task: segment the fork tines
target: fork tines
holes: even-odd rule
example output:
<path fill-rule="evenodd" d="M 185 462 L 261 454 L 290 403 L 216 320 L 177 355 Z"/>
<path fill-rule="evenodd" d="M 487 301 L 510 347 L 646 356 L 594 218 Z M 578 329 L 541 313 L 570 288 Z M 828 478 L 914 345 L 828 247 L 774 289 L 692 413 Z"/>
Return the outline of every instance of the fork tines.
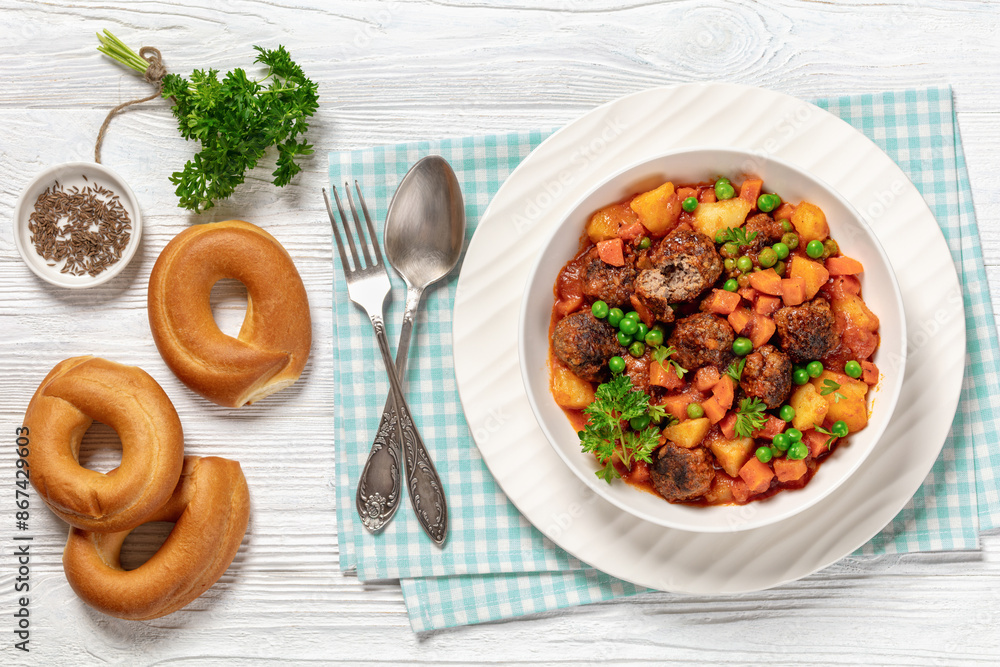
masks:
<path fill-rule="evenodd" d="M 355 181 L 356 192 L 364 215 L 369 235 L 366 239 L 364 227 L 361 223 L 348 183 L 344 184 L 347 197 L 358 238 L 358 243 L 361 247 L 365 264 L 361 263 L 351 226 L 335 186 L 331 186 L 351 253 L 353 263 L 349 265 L 341 236 L 335 220 L 329 196 L 324 188 L 324 196 L 333 228 L 334 234 L 345 272 L 354 272 L 382 265 L 383 261 L 374 226 L 358 183 Z M 373 254 L 375 258 L 374 264 L 372 260 Z"/>

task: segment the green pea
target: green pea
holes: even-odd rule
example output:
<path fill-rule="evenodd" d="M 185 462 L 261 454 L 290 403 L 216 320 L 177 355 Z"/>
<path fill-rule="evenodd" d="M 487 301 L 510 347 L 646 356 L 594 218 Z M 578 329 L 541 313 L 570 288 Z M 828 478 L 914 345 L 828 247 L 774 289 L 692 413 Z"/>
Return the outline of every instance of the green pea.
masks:
<path fill-rule="evenodd" d="M 644 337 L 645 344 L 652 347 L 656 347 L 662 345 L 663 341 L 663 332 L 652 328 Z"/>
<path fill-rule="evenodd" d="M 806 366 L 806 370 L 810 378 L 817 378 L 823 373 L 824 367 L 821 361 L 810 361 Z"/>
<path fill-rule="evenodd" d="M 682 203 L 682 208 L 685 212 L 692 213 L 697 209 L 698 205 L 698 201 L 696 197 L 691 196 L 684 199 Z"/>
<path fill-rule="evenodd" d="M 845 363 L 844 371 L 849 377 L 857 379 L 861 377 L 863 373 L 863 370 L 859 362 L 852 360 Z"/>
<path fill-rule="evenodd" d="M 737 258 L 737 267 L 741 272 L 746 273 L 750 272 L 753 267 L 753 263 L 749 256 L 744 255 Z"/>
<path fill-rule="evenodd" d="M 834 239 L 830 238 L 824 242 L 824 251 L 830 256 L 838 254 L 840 250 L 839 245 Z"/>
<path fill-rule="evenodd" d="M 774 267 L 775 272 L 780 276 L 784 276 L 787 267 L 786 262 L 779 260 Z"/>
<path fill-rule="evenodd" d="M 790 447 L 791 441 L 785 433 L 780 433 L 775 435 L 772 441 L 773 446 L 780 451 L 784 452 Z"/>
<path fill-rule="evenodd" d="M 788 219 L 784 219 L 780 221 L 783 232 L 784 233 L 794 232 L 794 227 Z"/>
<path fill-rule="evenodd" d="M 724 258 L 724 267 L 727 272 L 735 271 L 736 267 L 736 260 L 730 257 Z"/>
<path fill-rule="evenodd" d="M 755 454 L 758 460 L 763 463 L 768 463 L 773 457 L 773 455 L 770 448 L 766 446 L 762 446 L 757 448 Z"/>
<path fill-rule="evenodd" d="M 626 333 L 622 331 L 617 332 L 617 339 L 620 345 L 624 347 L 628 347 L 633 341 L 633 336 Z"/>
<path fill-rule="evenodd" d="M 840 438 L 846 437 L 849 433 L 849 428 L 845 421 L 839 420 L 833 424 L 831 428 L 831 432 L 836 436 Z"/>
<path fill-rule="evenodd" d="M 643 249 L 648 249 L 651 245 L 651 240 L 647 237 L 643 237 L 639 242 L 638 248 Z"/>
<path fill-rule="evenodd" d="M 762 268 L 769 268 L 775 265 L 779 259 L 777 253 L 772 248 L 766 247 L 759 252 L 758 260 Z"/>
<path fill-rule="evenodd" d="M 787 453 L 787 457 L 792 460 L 804 460 L 809 454 L 809 449 L 803 442 L 796 442 L 790 446 Z"/>
<path fill-rule="evenodd" d="M 608 314 L 607 319 L 608 323 L 614 327 L 618 327 L 621 320 L 623 319 L 624 315 L 623 311 L 619 308 L 611 308 Z"/>
<path fill-rule="evenodd" d="M 636 431 L 641 431 L 649 426 L 651 420 L 648 415 L 640 415 L 629 420 L 629 424 L 632 429 Z"/>
<path fill-rule="evenodd" d="M 771 212 L 777 206 L 771 194 L 763 194 L 758 197 L 757 206 L 760 211 L 766 213 Z"/>
<path fill-rule="evenodd" d="M 787 232 L 781 237 L 781 242 L 788 246 L 789 250 L 794 250 L 798 247 L 799 243 L 799 238 L 797 234 L 793 232 Z"/>
<path fill-rule="evenodd" d="M 632 336 L 638 331 L 638 322 L 635 320 L 627 317 L 622 319 L 619 324 L 619 328 L 622 333 Z"/>
<path fill-rule="evenodd" d="M 772 454 L 773 458 L 779 458 L 783 456 L 784 452 L 778 449 L 772 444 L 769 448 Z"/>
<path fill-rule="evenodd" d="M 598 319 L 603 319 L 607 317 L 609 313 L 609 308 L 607 303 L 601 300 L 599 300 L 592 304 L 592 315 Z"/>
<path fill-rule="evenodd" d="M 789 422 L 793 420 L 795 416 L 795 409 L 791 406 L 786 404 L 780 408 L 779 414 L 779 418 L 785 422 Z"/>
<path fill-rule="evenodd" d="M 628 347 L 628 351 L 630 355 L 636 358 L 640 357 L 644 354 L 645 350 L 645 344 L 641 342 L 632 342 Z"/>
<path fill-rule="evenodd" d="M 790 250 L 788 246 L 783 243 L 779 242 L 771 246 L 777 256 L 778 260 L 783 260 L 787 258 L 789 254 Z"/>
<path fill-rule="evenodd" d="M 817 259 L 821 257 L 824 251 L 824 246 L 822 242 L 817 240 L 811 240 L 806 246 L 806 253 L 810 258 Z"/>
<path fill-rule="evenodd" d="M 735 292 L 739 287 L 738 280 L 731 278 L 724 282 L 723 289 L 730 292 Z"/>
<path fill-rule="evenodd" d="M 625 370 L 626 365 L 624 359 L 620 356 L 612 356 L 608 362 L 609 369 L 616 374 L 620 373 Z"/>
<path fill-rule="evenodd" d="M 732 344 L 732 350 L 734 354 L 742 357 L 750 353 L 753 349 L 753 345 L 751 340 L 745 337 L 737 337 Z"/>
<path fill-rule="evenodd" d="M 748 287 L 750 283 L 750 276 L 745 274 L 740 274 L 742 275 L 737 276 L 737 280 L 739 287 Z"/>
<path fill-rule="evenodd" d="M 725 179 L 719 179 L 715 185 L 715 192 L 717 199 L 721 201 L 731 199 L 735 196 L 735 189 L 729 181 Z"/>
<path fill-rule="evenodd" d="M 793 381 L 796 385 L 803 385 L 807 383 L 810 378 L 807 371 L 803 368 L 800 368 L 793 371 L 792 377 Z"/>
<path fill-rule="evenodd" d="M 639 322 L 641 319 L 637 311 L 632 310 L 625 314 L 625 319 L 631 319 L 636 322 Z"/>
<path fill-rule="evenodd" d="M 739 246 L 734 242 L 726 242 L 723 246 L 721 250 L 721 254 L 725 257 L 730 257 L 728 258 L 736 257 L 739 253 Z"/>
<path fill-rule="evenodd" d="M 789 438 L 789 443 L 800 442 L 803 435 L 801 431 L 795 428 L 791 428 L 784 431 L 785 435 Z"/>
<path fill-rule="evenodd" d="M 721 244 L 725 243 L 726 233 L 725 235 L 725 230 L 720 229 L 716 232 L 715 239 L 715 244 Z"/>
<path fill-rule="evenodd" d="M 700 403 L 693 402 L 689 404 L 686 409 L 687 416 L 691 419 L 698 419 L 703 417 L 705 413 L 703 408 Z"/>
<path fill-rule="evenodd" d="M 649 327 L 642 322 L 639 322 L 637 331 L 634 335 L 636 341 L 644 341 L 646 335 L 649 331 Z"/>

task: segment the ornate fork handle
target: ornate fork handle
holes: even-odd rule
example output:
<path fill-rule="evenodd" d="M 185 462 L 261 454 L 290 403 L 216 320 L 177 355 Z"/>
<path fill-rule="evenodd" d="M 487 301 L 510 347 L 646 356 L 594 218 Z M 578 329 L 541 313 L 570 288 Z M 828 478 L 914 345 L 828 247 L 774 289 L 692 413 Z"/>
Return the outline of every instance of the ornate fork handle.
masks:
<path fill-rule="evenodd" d="M 425 531 L 437 545 L 443 544 L 447 535 L 447 506 L 440 479 L 415 426 L 392 360 L 383 320 L 381 314 L 373 314 L 371 319 L 391 387 L 391 396 L 395 405 L 396 429 L 406 457 L 407 483 L 408 492 L 418 520 Z"/>

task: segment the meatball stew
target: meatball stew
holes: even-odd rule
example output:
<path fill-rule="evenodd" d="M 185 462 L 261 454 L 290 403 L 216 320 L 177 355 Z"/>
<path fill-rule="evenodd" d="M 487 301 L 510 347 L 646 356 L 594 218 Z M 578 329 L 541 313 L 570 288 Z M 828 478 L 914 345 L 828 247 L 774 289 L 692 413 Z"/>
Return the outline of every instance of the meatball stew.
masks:
<path fill-rule="evenodd" d="M 739 186 L 722 177 L 713 183 L 679 186 L 669 183 L 597 211 L 589 220 L 577 256 L 563 267 L 554 287 L 550 349 L 550 390 L 579 432 L 583 451 L 592 452 L 603 467 L 597 474 L 609 482 L 617 477 L 673 502 L 709 505 L 742 504 L 807 484 L 823 460 L 868 423 L 867 393 L 880 377 L 872 358 L 879 342 L 879 322 L 861 298 L 861 263 L 842 254 L 832 237 L 823 211 L 811 203 L 783 203 L 777 194 L 762 193 L 763 181 L 747 177 Z"/>

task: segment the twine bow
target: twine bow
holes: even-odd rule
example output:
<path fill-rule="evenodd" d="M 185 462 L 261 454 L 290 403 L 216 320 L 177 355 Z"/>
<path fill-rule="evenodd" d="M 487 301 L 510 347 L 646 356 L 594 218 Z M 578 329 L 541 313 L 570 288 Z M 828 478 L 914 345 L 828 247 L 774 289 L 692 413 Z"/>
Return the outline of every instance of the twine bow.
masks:
<path fill-rule="evenodd" d="M 156 47 L 144 46 L 139 51 L 139 55 L 149 64 L 143 76 L 145 81 L 157 87 L 155 92 L 147 97 L 126 102 L 115 107 L 109 112 L 100 129 L 95 143 L 95 161 L 101 164 L 100 153 L 102 143 L 111 120 L 116 115 L 130 106 L 140 104 L 160 97 L 162 93 L 162 79 L 168 73 L 162 62 L 162 54 Z"/>

